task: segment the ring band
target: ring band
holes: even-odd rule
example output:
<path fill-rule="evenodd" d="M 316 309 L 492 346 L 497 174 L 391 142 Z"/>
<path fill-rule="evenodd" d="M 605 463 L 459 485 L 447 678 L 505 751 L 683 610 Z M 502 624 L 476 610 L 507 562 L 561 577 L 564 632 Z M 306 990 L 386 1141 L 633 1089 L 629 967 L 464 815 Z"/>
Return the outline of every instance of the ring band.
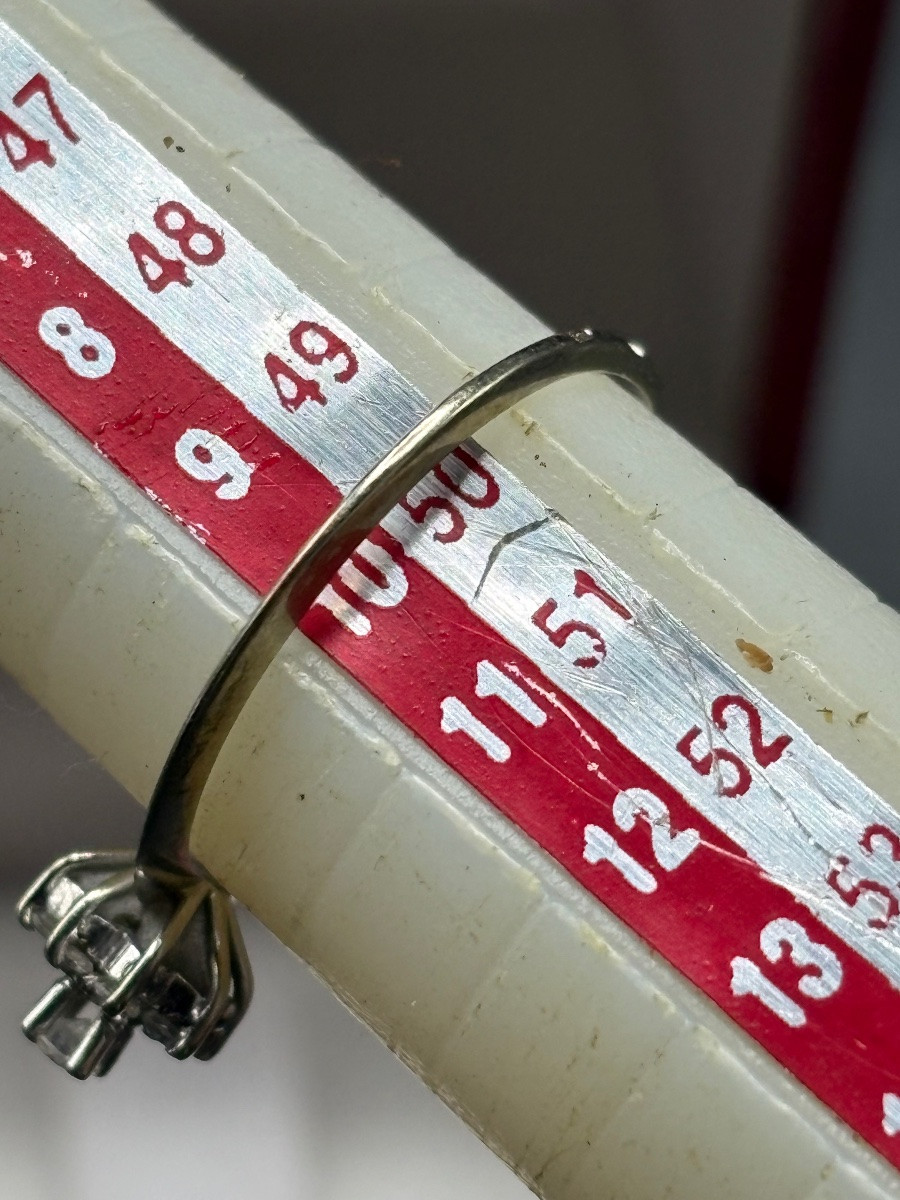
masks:
<path fill-rule="evenodd" d="M 302 548 L 213 672 L 177 737 L 152 796 L 137 854 L 75 854 L 59 860 L 34 883 L 18 905 L 21 922 L 45 935 L 50 959 L 65 972 L 24 1021 L 25 1033 L 76 1078 L 106 1073 L 138 1024 L 176 1057 L 212 1057 L 245 1013 L 252 991 L 252 976 L 230 896 L 198 865 L 190 850 L 191 831 L 200 800 L 220 752 L 244 705 L 300 620 L 345 561 L 407 492 L 451 451 L 495 417 L 548 384 L 577 373 L 599 372 L 614 378 L 639 397 L 652 400 L 657 385 L 641 348 L 619 337 L 586 329 L 547 337 L 503 359 L 454 391 L 402 438 L 346 496 Z M 112 937 L 129 941 L 131 965 L 125 974 L 105 975 L 98 947 Z"/>

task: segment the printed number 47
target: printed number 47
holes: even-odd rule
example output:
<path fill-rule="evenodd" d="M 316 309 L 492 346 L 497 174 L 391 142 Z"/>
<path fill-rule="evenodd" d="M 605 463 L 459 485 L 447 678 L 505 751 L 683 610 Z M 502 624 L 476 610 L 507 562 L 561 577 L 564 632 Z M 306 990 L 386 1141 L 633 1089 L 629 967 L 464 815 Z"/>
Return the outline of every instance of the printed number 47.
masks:
<path fill-rule="evenodd" d="M 48 140 L 35 136 L 5 112 L 0 111 L 0 138 L 8 160 L 15 171 L 22 172 L 35 163 L 42 163 L 51 168 L 57 163 Z M 13 96 L 13 104 L 20 109 L 37 95 L 42 98 L 53 122 L 70 143 L 78 143 L 80 139 L 64 116 L 54 95 L 48 78 L 43 73 L 38 73 L 25 83 Z"/>

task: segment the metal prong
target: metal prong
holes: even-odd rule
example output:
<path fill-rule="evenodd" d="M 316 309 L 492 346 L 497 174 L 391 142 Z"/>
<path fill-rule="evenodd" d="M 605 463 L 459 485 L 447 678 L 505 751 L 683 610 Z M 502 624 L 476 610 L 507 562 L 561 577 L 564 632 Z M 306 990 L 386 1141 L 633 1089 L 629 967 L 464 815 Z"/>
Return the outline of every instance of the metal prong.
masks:
<path fill-rule="evenodd" d="M 74 904 L 51 931 L 45 943 L 45 957 L 54 967 L 61 967 L 60 957 L 66 941 L 74 931 L 83 915 L 97 907 L 103 901 L 122 894 L 132 885 L 134 869 L 113 875 L 107 882 L 88 891 Z"/>
<path fill-rule="evenodd" d="M 23 1030 L 28 1038 L 39 1045 L 51 1059 L 61 1065 L 75 1078 L 85 1079 L 91 1075 L 104 1073 L 111 1067 L 130 1037 L 131 1027 L 112 1021 L 102 1014 L 79 989 L 72 978 L 62 978 L 53 985 L 23 1021 Z M 83 1016 L 85 1009 L 93 1010 L 88 1017 Z"/>
<path fill-rule="evenodd" d="M 30 911 L 55 876 L 70 873 L 73 867 L 89 865 L 93 867 L 119 867 L 123 869 L 134 862 L 134 851 L 116 851 L 102 852 L 78 851 L 66 855 L 56 860 L 35 879 L 16 905 L 16 914 L 21 923 L 27 928 L 32 928 Z"/>

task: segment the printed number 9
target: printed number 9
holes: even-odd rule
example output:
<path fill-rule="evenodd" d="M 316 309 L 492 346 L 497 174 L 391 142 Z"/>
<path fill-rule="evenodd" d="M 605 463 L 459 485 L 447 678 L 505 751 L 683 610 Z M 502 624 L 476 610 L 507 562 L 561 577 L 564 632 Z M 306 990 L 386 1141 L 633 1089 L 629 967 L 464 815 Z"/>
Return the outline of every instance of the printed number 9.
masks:
<path fill-rule="evenodd" d="M 116 354 L 113 344 L 105 335 L 86 325 L 80 313 L 73 308 L 63 306 L 49 309 L 41 317 L 38 328 L 41 339 L 51 348 L 61 354 L 69 369 L 75 374 L 88 379 L 99 379 L 109 374 L 115 362 Z"/>
<path fill-rule="evenodd" d="M 214 492 L 219 499 L 232 500 L 244 498 L 249 491 L 254 464 L 246 462 L 234 448 L 220 437 L 209 431 L 193 428 L 187 430 L 178 440 L 175 447 L 175 456 L 180 467 L 196 480 L 219 483 Z"/>

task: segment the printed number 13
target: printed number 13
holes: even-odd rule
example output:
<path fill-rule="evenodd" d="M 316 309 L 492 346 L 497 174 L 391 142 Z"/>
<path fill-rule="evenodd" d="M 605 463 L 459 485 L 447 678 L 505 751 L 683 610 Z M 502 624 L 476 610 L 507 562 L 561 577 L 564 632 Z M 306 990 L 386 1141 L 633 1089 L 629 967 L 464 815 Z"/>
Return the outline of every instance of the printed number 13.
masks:
<path fill-rule="evenodd" d="M 813 940 L 799 923 L 787 918 L 778 918 L 765 925 L 760 934 L 759 943 L 763 954 L 770 963 L 778 964 L 787 952 L 793 965 L 799 968 L 812 968 L 802 974 L 797 984 L 798 991 L 808 998 L 824 999 L 834 994 L 843 982 L 843 970 L 839 960 L 831 949 Z M 794 1028 L 806 1025 L 807 1016 L 803 1007 L 773 983 L 751 959 L 738 955 L 731 962 L 732 974 L 731 989 L 734 996 L 754 996 L 784 1023 Z"/>

